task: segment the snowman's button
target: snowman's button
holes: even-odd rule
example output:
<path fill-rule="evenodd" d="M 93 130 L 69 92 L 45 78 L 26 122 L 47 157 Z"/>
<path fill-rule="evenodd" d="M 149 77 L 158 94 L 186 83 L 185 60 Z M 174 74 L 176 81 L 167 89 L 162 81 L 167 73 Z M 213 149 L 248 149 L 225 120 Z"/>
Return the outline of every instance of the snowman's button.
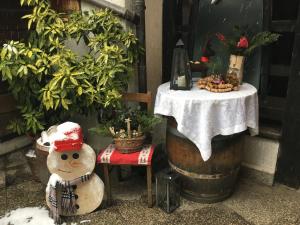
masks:
<path fill-rule="evenodd" d="M 75 205 L 76 209 L 79 209 L 80 208 L 78 204 Z"/>
<path fill-rule="evenodd" d="M 75 195 L 75 199 L 78 199 L 78 195 L 76 193 Z"/>
<path fill-rule="evenodd" d="M 77 187 L 77 185 L 72 185 L 72 188 L 75 190 Z"/>

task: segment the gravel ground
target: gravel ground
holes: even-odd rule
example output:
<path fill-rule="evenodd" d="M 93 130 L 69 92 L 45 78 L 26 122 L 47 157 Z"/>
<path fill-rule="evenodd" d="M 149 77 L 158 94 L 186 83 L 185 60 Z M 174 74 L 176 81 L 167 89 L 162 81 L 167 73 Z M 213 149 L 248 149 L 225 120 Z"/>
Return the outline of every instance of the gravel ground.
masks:
<path fill-rule="evenodd" d="M 181 199 L 181 206 L 171 214 L 167 214 L 158 207 L 148 208 L 146 201 L 146 184 L 143 177 L 135 176 L 124 182 L 113 181 L 113 193 L 114 200 L 112 206 L 107 207 L 104 201 L 99 209 L 90 214 L 76 217 L 64 218 L 67 224 L 75 223 L 79 224 L 96 225 L 106 224 L 113 225 L 137 225 L 141 224 L 150 225 L 178 225 L 198 224 L 209 225 L 300 225 L 300 192 L 293 190 L 281 185 L 276 185 L 272 187 L 260 184 L 247 180 L 240 180 L 234 193 L 230 198 L 222 202 L 213 204 L 203 204 Z M 40 183 L 34 180 L 29 176 L 24 176 L 17 179 L 7 187 L 0 190 L 0 217 L 11 210 L 24 207 L 45 206 L 45 187 Z"/>

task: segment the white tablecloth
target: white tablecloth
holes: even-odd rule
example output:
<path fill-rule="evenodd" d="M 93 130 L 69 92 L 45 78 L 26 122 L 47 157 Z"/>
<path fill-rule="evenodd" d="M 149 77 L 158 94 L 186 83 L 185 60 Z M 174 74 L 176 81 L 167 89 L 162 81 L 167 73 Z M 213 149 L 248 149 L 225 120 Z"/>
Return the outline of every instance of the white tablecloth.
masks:
<path fill-rule="evenodd" d="M 175 118 L 178 125 L 177 130 L 193 142 L 198 148 L 204 161 L 208 160 L 212 154 L 211 145 L 212 138 L 217 135 L 229 135 L 241 132 L 245 130 L 249 127 L 252 135 L 258 134 L 258 100 L 256 88 L 250 84 L 244 83 L 240 87 L 240 91 L 235 91 L 223 93 L 215 93 L 200 89 L 194 86 L 190 91 L 180 91 L 170 90 L 170 83 L 168 82 L 159 86 L 156 97 L 155 104 L 154 113 L 167 116 L 171 116 Z"/>

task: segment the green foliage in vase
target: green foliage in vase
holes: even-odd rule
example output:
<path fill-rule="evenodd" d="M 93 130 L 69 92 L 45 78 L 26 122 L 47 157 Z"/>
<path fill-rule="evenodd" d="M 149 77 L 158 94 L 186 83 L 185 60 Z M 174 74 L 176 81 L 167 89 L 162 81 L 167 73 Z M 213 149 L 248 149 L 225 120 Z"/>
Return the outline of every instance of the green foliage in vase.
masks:
<path fill-rule="evenodd" d="M 224 68 L 225 63 L 223 62 L 221 57 L 215 56 L 216 57 L 212 57 L 210 61 L 207 64 L 208 70 L 208 74 L 214 74 L 218 75 L 219 74 L 223 74 L 225 72 L 226 68 Z"/>
<path fill-rule="evenodd" d="M 239 26 L 235 25 L 233 31 L 233 35 L 231 36 L 226 37 L 226 36 L 220 33 L 215 34 L 217 37 L 226 48 L 227 50 L 230 54 L 246 56 L 252 54 L 255 49 L 261 46 L 265 46 L 277 41 L 280 36 L 280 35 L 276 33 L 272 33 L 268 31 L 265 31 L 254 34 L 252 33 L 247 25 L 245 26 Z"/>
<path fill-rule="evenodd" d="M 121 94 L 127 86 L 128 79 L 133 72 L 133 67 L 139 52 L 138 40 L 132 32 L 124 30 L 119 20 L 108 10 L 103 10 L 81 13 L 82 12 L 73 13 L 67 16 L 52 10 L 47 0 L 21 0 L 21 4 L 33 7 L 32 13 L 23 17 L 28 20 L 29 37 L 27 41 L 22 42 L 16 41 L 10 41 L 2 46 L 0 69 L 2 73 L 2 80 L 7 81 L 10 89 L 16 99 L 20 113 L 20 118 L 11 122 L 9 128 L 18 133 L 36 133 L 51 125 L 64 121 L 74 114 L 87 114 L 92 111 L 105 107 L 118 105 Z M 89 52 L 84 55 L 77 55 L 68 45 L 72 42 L 85 42 Z"/>

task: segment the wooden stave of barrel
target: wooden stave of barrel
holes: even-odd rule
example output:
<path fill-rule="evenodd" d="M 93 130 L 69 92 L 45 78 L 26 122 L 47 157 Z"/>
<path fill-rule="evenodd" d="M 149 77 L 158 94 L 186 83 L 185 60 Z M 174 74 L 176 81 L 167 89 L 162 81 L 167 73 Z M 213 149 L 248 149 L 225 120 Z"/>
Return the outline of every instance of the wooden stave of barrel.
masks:
<path fill-rule="evenodd" d="M 212 203 L 221 201 L 229 197 L 233 193 L 241 163 L 242 145 L 243 142 L 242 133 L 225 136 L 220 135 L 213 138 L 212 143 L 212 156 L 208 161 L 204 162 L 196 145 L 180 133 L 177 129 L 177 123 L 173 117 L 168 117 L 167 133 L 167 137 L 166 141 L 168 158 L 170 166 L 178 173 L 180 174 L 181 184 L 181 195 L 186 198 L 193 201 L 205 203 Z"/>

